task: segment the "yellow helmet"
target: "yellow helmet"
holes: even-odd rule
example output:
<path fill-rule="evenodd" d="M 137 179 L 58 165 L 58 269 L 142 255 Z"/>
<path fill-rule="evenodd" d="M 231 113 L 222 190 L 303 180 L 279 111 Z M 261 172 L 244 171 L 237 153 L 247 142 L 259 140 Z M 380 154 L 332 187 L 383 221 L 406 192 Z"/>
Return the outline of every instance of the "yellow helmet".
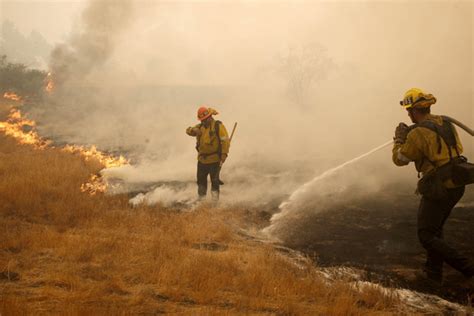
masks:
<path fill-rule="evenodd" d="M 400 105 L 406 108 L 406 109 L 413 108 L 426 108 L 436 103 L 436 99 L 432 94 L 428 94 L 424 93 L 421 89 L 417 88 L 412 88 L 406 92 L 402 101 L 400 101 Z"/>

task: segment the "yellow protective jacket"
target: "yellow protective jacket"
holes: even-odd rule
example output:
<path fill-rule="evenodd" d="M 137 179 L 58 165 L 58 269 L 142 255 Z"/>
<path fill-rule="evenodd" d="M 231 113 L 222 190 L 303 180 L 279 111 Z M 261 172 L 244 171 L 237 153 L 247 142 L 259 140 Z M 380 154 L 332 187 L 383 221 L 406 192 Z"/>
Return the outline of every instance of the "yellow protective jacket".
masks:
<path fill-rule="evenodd" d="M 201 163 L 208 164 L 215 163 L 220 161 L 219 152 L 219 148 L 222 155 L 228 155 L 230 146 L 230 142 L 227 130 L 223 124 L 219 121 L 219 130 L 220 146 L 219 144 L 219 140 L 216 134 L 216 121 L 212 119 L 210 126 L 206 128 L 203 124 L 199 124 L 193 127 L 188 127 L 186 131 L 188 135 L 196 137 L 197 143 L 196 147 L 198 151 L 198 159 Z M 194 130 L 196 127 L 201 131 L 201 135 L 197 136 Z"/>
<path fill-rule="evenodd" d="M 416 170 L 424 175 L 436 167 L 439 167 L 449 162 L 450 159 L 449 152 L 446 142 L 441 138 L 441 152 L 438 154 L 438 145 L 437 134 L 433 131 L 424 127 L 416 127 L 409 132 L 405 144 L 395 144 L 392 151 L 392 161 L 398 166 L 403 166 L 409 164 L 409 162 L 414 161 Z M 453 125 L 453 127 L 456 140 L 457 152 L 455 148 L 451 147 L 452 156 L 456 157 L 458 152 L 460 154 L 464 151 L 458 135 Z M 439 116 L 429 114 L 426 119 L 442 126 L 443 122 L 442 118 Z M 447 188 L 451 188 L 455 187 L 451 179 L 449 179 L 443 183 Z"/>

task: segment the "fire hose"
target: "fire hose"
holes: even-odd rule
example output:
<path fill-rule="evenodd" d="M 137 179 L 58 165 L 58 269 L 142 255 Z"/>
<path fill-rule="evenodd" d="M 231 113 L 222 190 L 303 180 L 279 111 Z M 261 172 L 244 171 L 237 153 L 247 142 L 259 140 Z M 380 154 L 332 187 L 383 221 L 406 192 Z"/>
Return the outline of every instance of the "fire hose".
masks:
<path fill-rule="evenodd" d="M 461 122 L 453 118 L 446 116 L 442 116 L 442 118 L 449 122 L 454 124 L 461 128 L 465 131 L 472 136 L 474 136 L 474 130 L 470 128 Z"/>
<path fill-rule="evenodd" d="M 459 127 L 469 134 L 469 135 L 474 136 L 474 130 L 468 127 L 468 126 L 461 122 L 451 117 L 442 115 L 444 116 L 441 116 L 444 120 L 449 122 Z M 419 125 L 415 124 L 409 126 L 404 123 L 400 123 L 400 125 L 403 125 L 409 129 L 407 130 L 410 130 L 415 128 Z"/>

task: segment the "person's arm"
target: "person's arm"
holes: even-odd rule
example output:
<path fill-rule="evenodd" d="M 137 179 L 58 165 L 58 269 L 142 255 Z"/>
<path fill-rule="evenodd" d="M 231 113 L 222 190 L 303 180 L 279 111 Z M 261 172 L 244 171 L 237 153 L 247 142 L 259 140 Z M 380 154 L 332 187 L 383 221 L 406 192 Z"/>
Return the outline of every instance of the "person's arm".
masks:
<path fill-rule="evenodd" d="M 409 162 L 419 160 L 423 157 L 423 152 L 421 148 L 419 138 L 423 136 L 415 129 L 408 133 L 405 143 L 395 142 L 392 152 L 392 160 L 396 166 L 404 166 L 409 164 Z"/>
<path fill-rule="evenodd" d="M 200 124 L 197 125 L 193 127 L 188 127 L 186 130 L 186 134 L 190 136 L 196 137 L 201 135 Z"/>

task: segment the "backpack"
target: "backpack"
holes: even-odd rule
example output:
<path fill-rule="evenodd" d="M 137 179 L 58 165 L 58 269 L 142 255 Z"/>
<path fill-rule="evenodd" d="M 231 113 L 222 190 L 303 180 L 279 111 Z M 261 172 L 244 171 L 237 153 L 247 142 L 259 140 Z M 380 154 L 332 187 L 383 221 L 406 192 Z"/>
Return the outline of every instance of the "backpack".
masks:
<path fill-rule="evenodd" d="M 221 121 L 217 120 L 216 120 L 214 124 L 214 132 L 216 135 L 218 143 L 218 149 L 216 153 L 217 153 L 219 157 L 219 159 L 221 159 L 222 153 L 222 147 L 220 135 L 219 130 L 220 130 L 220 126 L 222 123 Z M 199 137 L 197 137 L 196 144 L 196 149 L 199 153 L 199 148 L 200 144 Z M 206 154 L 206 156 L 216 154 L 214 153 L 210 153 L 212 154 Z M 201 124 L 198 126 L 200 127 L 203 125 Z M 203 155 L 205 154 L 200 154 Z"/>
<path fill-rule="evenodd" d="M 436 133 L 437 136 L 438 154 L 442 152 L 442 138 L 448 147 L 450 161 L 442 166 L 435 166 L 437 165 L 426 157 L 422 157 L 433 165 L 434 169 L 425 174 L 418 182 L 417 191 L 424 196 L 435 199 L 440 199 L 446 197 L 447 190 L 443 183 L 450 178 L 456 186 L 461 186 L 474 183 L 474 164 L 469 163 L 466 157 L 460 155 L 457 146 L 457 142 L 453 127 L 451 123 L 443 119 L 443 123 L 441 126 L 431 121 L 424 121 L 413 126 L 413 128 L 426 128 Z M 453 157 L 452 148 L 454 147 L 457 157 Z"/>

